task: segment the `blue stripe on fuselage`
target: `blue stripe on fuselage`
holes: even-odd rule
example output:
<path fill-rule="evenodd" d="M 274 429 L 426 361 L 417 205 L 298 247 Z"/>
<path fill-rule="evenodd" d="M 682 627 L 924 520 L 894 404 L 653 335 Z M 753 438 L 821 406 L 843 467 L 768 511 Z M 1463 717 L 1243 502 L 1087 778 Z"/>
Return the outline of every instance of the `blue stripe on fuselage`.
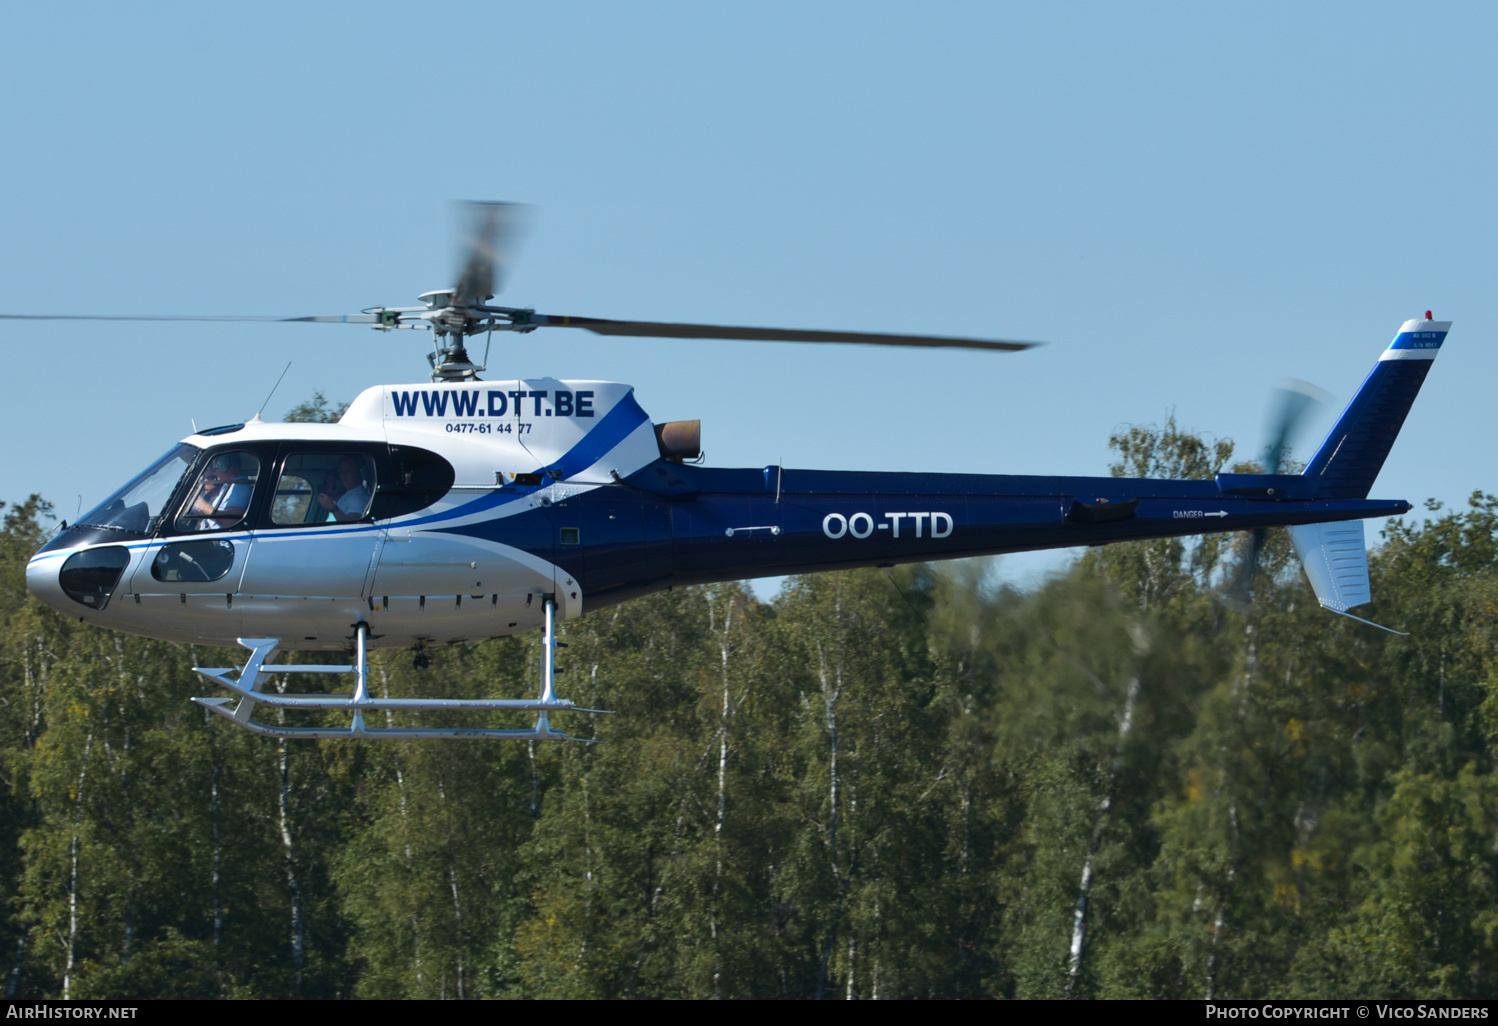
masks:
<path fill-rule="evenodd" d="M 561 470 L 564 479 L 590 468 L 643 424 L 649 422 L 649 417 L 639 405 L 632 390 L 621 398 L 593 429 L 559 460 L 547 469 Z"/>
<path fill-rule="evenodd" d="M 564 480 L 591 467 L 622 442 L 643 423 L 648 422 L 648 417 L 630 392 L 625 395 L 584 437 L 559 459 L 547 467 L 537 468 L 543 471 L 560 471 Z M 524 498 L 537 489 L 528 488 L 523 491 L 498 491 L 489 493 L 453 509 L 400 523 L 400 527 L 412 527 L 453 520 L 484 512 Z"/>

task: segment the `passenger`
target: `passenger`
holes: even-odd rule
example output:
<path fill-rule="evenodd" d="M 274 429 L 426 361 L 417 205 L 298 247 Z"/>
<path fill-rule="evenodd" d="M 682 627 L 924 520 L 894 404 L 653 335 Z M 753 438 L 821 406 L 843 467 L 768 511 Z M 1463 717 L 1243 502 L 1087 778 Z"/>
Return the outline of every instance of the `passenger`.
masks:
<path fill-rule="evenodd" d="M 305 516 L 304 523 L 327 522 L 328 516 L 321 507 L 320 498 L 324 494 L 336 500 L 342 497 L 346 490 L 340 480 L 337 467 L 327 470 L 323 482 L 318 492 L 319 501 L 310 504 Z"/>
<path fill-rule="evenodd" d="M 325 475 L 321 491 L 336 499 L 342 496 L 346 489 L 341 483 L 338 470 L 330 468 Z"/>
<path fill-rule="evenodd" d="M 351 522 L 362 519 L 370 503 L 370 494 L 362 481 L 361 461 L 358 457 L 346 456 L 339 463 L 339 479 L 344 490 L 342 496 L 336 499 L 326 491 L 320 492 L 317 498 L 321 507 L 329 513 L 328 521 Z"/>

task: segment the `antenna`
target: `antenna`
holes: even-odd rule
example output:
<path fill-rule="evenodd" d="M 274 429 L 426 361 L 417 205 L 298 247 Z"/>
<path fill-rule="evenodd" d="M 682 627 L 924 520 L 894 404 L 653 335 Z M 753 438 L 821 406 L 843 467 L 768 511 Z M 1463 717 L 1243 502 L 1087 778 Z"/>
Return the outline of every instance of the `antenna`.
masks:
<path fill-rule="evenodd" d="M 291 361 L 289 361 L 265 400 L 257 411 L 252 420 L 259 420 L 264 409 L 271 399 L 291 366 Z"/>

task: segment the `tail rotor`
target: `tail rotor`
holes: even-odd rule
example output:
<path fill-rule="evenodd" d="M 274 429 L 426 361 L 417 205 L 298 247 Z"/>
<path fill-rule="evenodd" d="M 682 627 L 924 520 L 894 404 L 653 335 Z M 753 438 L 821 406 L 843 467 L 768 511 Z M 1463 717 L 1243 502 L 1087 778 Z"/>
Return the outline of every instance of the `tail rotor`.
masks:
<path fill-rule="evenodd" d="M 1328 394 L 1311 383 L 1295 379 L 1284 379 L 1274 392 L 1273 411 L 1269 424 L 1270 442 L 1264 451 L 1263 474 L 1282 474 L 1287 472 L 1286 465 L 1294 439 L 1310 413 L 1330 399 Z M 1229 605 L 1245 612 L 1251 600 L 1252 584 L 1263 555 L 1268 535 L 1268 528 L 1257 528 L 1250 534 L 1248 554 L 1238 568 L 1226 596 Z"/>

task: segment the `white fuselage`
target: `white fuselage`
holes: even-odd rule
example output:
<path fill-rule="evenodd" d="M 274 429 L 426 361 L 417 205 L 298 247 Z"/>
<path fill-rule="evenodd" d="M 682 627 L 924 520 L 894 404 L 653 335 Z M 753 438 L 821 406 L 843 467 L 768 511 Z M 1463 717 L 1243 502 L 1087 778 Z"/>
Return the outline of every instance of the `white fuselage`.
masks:
<path fill-rule="evenodd" d="M 585 601 L 574 575 L 558 565 L 556 547 L 564 542 L 550 514 L 564 510 L 568 498 L 634 472 L 659 456 L 652 426 L 625 384 L 543 380 L 382 386 L 362 392 L 338 424 L 251 423 L 237 429 L 190 436 L 184 443 L 206 453 L 193 467 L 226 451 L 257 467 L 253 512 L 236 525 L 181 519 L 196 469 L 188 470 L 166 509 L 153 510 L 150 535 L 130 537 L 87 528 L 90 513 L 75 529 L 80 545 L 49 545 L 28 564 L 28 587 L 52 607 L 102 626 L 182 643 L 232 645 L 241 637 L 274 637 L 290 650 L 347 648 L 355 623 L 368 622 L 372 647 L 442 644 L 510 635 L 541 626 L 543 596 L 554 596 L 560 617 L 579 616 Z M 308 453 L 334 464 L 345 453 L 367 460 L 376 479 L 365 483 L 375 499 L 368 514 L 345 524 L 311 504 L 288 468 Z M 69 595 L 60 580 L 65 564 L 81 550 L 103 546 L 128 551 L 128 562 L 110 593 L 91 606 Z M 418 479 L 439 462 L 450 472 L 438 492 Z M 382 518 L 382 503 L 416 507 Z M 274 519 L 295 507 L 295 522 Z M 222 560 L 210 566 L 203 552 Z"/>

